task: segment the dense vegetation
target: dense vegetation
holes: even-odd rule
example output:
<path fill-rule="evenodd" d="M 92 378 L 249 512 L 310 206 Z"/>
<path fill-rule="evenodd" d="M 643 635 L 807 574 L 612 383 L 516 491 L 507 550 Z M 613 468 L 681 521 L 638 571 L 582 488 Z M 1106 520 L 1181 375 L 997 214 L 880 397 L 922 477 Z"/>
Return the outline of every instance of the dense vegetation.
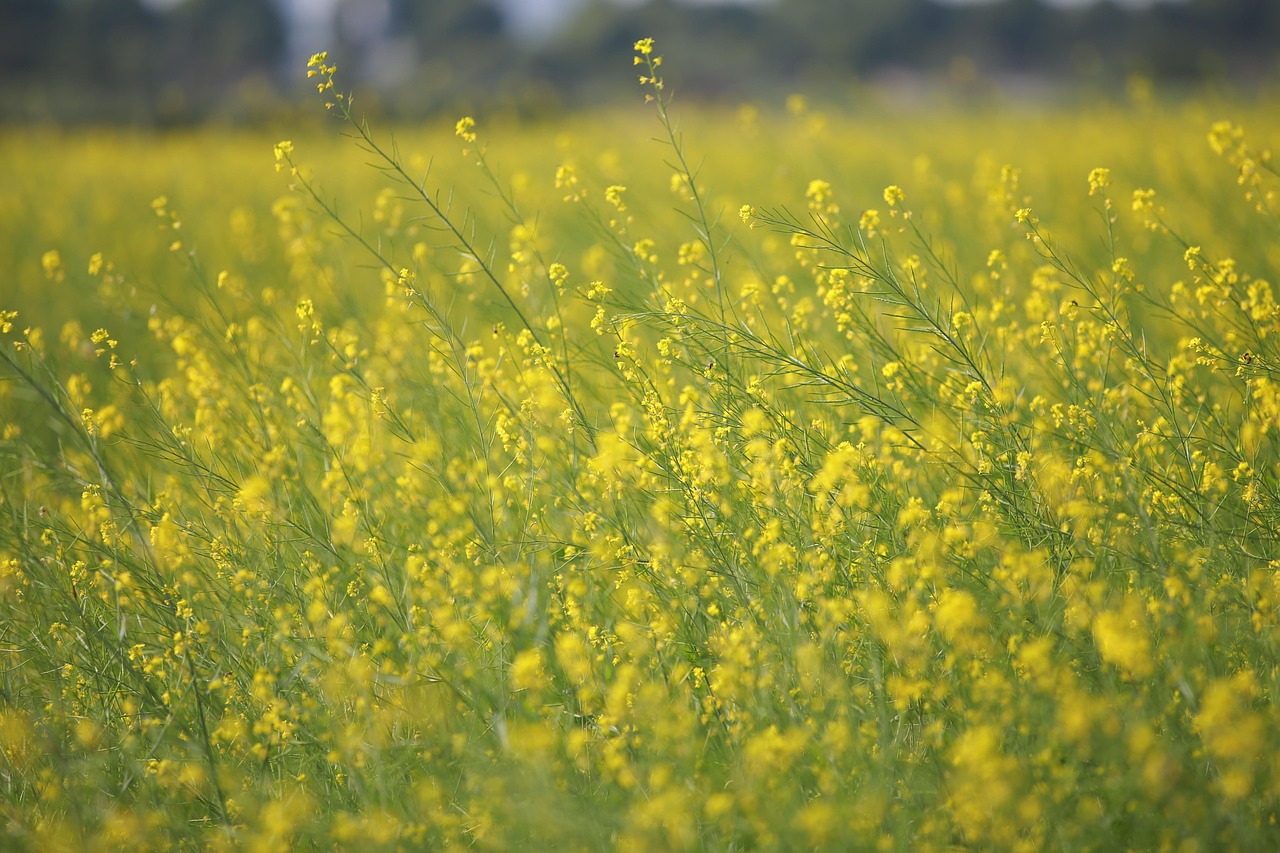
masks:
<path fill-rule="evenodd" d="M 1275 114 L 1239 101 L 1014 114 L 821 114 L 794 96 L 786 112 L 680 113 L 648 40 L 635 44 L 647 105 L 546 126 L 489 127 L 464 118 L 444 132 L 386 134 L 364 125 L 319 55 L 312 79 L 351 139 L 7 135 L 0 142 L 3 302 L 0 306 L 0 839 L 17 849 L 552 847 L 570 849 L 1274 848 L 1279 839 L 1280 323 L 1275 173 L 1264 143 L 1280 132 Z"/>

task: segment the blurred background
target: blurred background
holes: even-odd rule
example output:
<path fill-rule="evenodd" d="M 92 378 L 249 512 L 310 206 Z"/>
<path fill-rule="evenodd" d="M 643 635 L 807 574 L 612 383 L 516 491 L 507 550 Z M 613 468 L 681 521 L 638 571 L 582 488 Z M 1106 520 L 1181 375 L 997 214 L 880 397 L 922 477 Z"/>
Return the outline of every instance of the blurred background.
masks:
<path fill-rule="evenodd" d="M 508 110 L 536 116 L 583 107 L 636 89 L 630 61 L 634 39 L 655 36 L 682 97 L 735 103 L 749 97 L 755 104 L 794 91 L 842 93 L 857 87 L 887 87 L 905 96 L 945 88 L 1004 93 L 1029 100 L 1154 85 L 1162 90 L 1207 86 L 1255 88 L 1280 78 L 1280 0 L 787 0 L 225 0 L 0 0 L 0 121 L 28 123 L 115 123 L 145 126 L 175 126 L 211 122 L 261 125 L 315 105 L 304 76 L 306 58 L 325 49 L 340 68 L 340 85 L 358 92 L 364 111 L 414 119 L 442 112 Z"/>

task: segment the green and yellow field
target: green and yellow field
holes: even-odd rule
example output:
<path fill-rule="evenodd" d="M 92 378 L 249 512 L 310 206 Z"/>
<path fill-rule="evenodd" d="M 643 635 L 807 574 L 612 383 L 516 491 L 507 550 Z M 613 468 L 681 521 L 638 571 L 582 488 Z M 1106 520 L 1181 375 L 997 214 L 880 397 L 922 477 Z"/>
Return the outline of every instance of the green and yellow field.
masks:
<path fill-rule="evenodd" d="M 648 83 L 649 101 L 533 126 L 481 121 L 396 131 L 363 127 L 337 77 L 331 124 L 286 136 L 215 130 L 168 136 L 4 130 L 0 148 L 0 848 L 37 850 L 258 849 L 1273 849 L 1280 845 L 1280 229 L 1271 146 L 1280 135 L 1280 114 L 1244 97 L 1047 108 L 907 109 L 865 98 L 852 107 L 697 108 Z"/>

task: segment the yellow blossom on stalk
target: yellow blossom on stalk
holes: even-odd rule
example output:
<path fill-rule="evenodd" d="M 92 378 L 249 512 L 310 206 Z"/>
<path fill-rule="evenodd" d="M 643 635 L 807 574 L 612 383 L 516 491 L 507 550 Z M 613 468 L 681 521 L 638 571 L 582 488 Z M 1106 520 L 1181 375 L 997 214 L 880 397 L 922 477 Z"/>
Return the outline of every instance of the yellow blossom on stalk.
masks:
<path fill-rule="evenodd" d="M 693 201 L 693 194 L 689 176 L 681 172 L 676 172 L 671 175 L 669 181 L 670 190 L 681 197 L 685 201 Z"/>
<path fill-rule="evenodd" d="M 874 209 L 869 209 L 862 212 L 859 219 L 859 229 L 869 236 L 874 236 L 881 223 L 880 214 L 878 210 Z"/>
<path fill-rule="evenodd" d="M 976 599 L 969 593 L 963 590 L 946 589 L 939 597 L 935 614 L 935 620 L 940 630 L 947 639 L 954 642 L 965 634 L 983 626 L 986 620 L 980 612 Z"/>
<path fill-rule="evenodd" d="M 327 89 L 331 89 L 333 85 L 332 78 L 337 69 L 335 65 L 328 65 L 328 52 L 313 53 L 308 62 L 307 78 L 320 77 L 325 78 L 317 84 L 318 91 L 323 92 Z"/>
<path fill-rule="evenodd" d="M 804 835 L 809 844 L 821 848 L 830 844 L 832 835 L 837 831 L 843 820 L 837 809 L 832 803 L 821 800 L 817 800 L 805 806 L 795 817 L 794 824 Z"/>
<path fill-rule="evenodd" d="M 637 54 L 633 58 L 633 64 L 637 66 L 646 65 L 650 74 L 640 76 L 639 81 L 642 86 L 651 86 L 657 91 L 663 90 L 665 86 L 664 81 L 654 73 L 663 63 L 662 57 L 653 55 L 655 41 L 651 38 L 646 38 L 636 41 L 633 47 Z M 654 94 L 646 94 L 645 99 L 647 103 L 654 100 Z"/>
<path fill-rule="evenodd" d="M 1208 140 L 1211 148 L 1217 155 L 1222 155 L 1238 147 L 1244 138 L 1244 129 L 1228 120 L 1221 120 L 1212 124 L 1211 128 L 1208 134 Z"/>
<path fill-rule="evenodd" d="M 1091 196 L 1103 191 L 1110 185 L 1110 169 L 1101 167 L 1098 167 L 1091 170 L 1088 176 L 1089 194 Z"/>
<path fill-rule="evenodd" d="M 282 140 L 274 145 L 273 152 L 276 163 L 275 168 L 277 172 L 282 171 L 286 161 L 290 159 L 294 149 L 293 144 L 291 140 Z"/>
<path fill-rule="evenodd" d="M 575 167 L 569 164 L 562 164 L 556 168 L 555 177 L 555 188 L 566 190 L 563 200 L 567 202 L 575 202 L 582 201 L 586 196 L 585 191 L 578 188 L 578 179 Z"/>
<path fill-rule="evenodd" d="M 237 498 L 245 508 L 254 513 L 263 513 L 269 510 L 268 499 L 272 488 L 272 484 L 269 478 L 261 474 L 256 474 L 246 478 L 242 483 Z"/>
<path fill-rule="evenodd" d="M 1132 281 L 1135 275 L 1127 257 L 1116 257 L 1112 264 L 1112 272 L 1116 274 L 1117 278 L 1126 281 Z"/>
<path fill-rule="evenodd" d="M 1210 754 L 1219 765 L 1220 774 L 1219 786 L 1229 800 L 1238 800 L 1253 793 L 1256 769 L 1267 743 L 1267 721 L 1250 707 L 1258 692 L 1257 680 L 1251 671 L 1242 671 L 1231 677 L 1214 681 L 1204 693 L 1195 720 L 1196 729 Z"/>
<path fill-rule="evenodd" d="M 805 193 L 806 197 L 812 205 L 820 206 L 826 203 L 832 194 L 832 188 L 829 182 L 821 179 L 813 179 L 809 183 Z"/>
<path fill-rule="evenodd" d="M 960 734 L 950 752 L 951 771 L 948 775 L 948 804 L 960 829 L 968 841 L 983 846 L 1009 847 L 1011 828 L 1007 812 L 1019 791 L 1019 774 L 1016 760 L 1004 753 L 1000 731 L 993 725 L 983 723 Z"/>
<path fill-rule="evenodd" d="M 606 188 L 604 195 L 606 200 L 620 212 L 626 212 L 626 205 L 622 197 L 627 188 L 619 185 L 612 185 Z"/>
<path fill-rule="evenodd" d="M 476 124 L 475 119 L 470 116 L 465 116 L 457 120 L 455 127 L 455 135 L 468 143 L 474 143 L 477 137 L 474 131 Z"/>
<path fill-rule="evenodd" d="M 551 281 L 558 291 L 563 291 L 569 276 L 569 271 L 562 263 L 552 263 L 548 269 L 548 277 Z"/>
<path fill-rule="evenodd" d="M 543 671 L 543 657 L 540 651 L 536 649 L 529 649 L 518 652 L 512 661 L 510 670 L 512 685 L 515 690 L 530 690 L 538 688 L 544 680 Z"/>
<path fill-rule="evenodd" d="M 1129 678 L 1144 678 L 1150 676 L 1154 670 L 1150 638 L 1141 604 L 1135 596 L 1127 596 L 1120 607 L 1100 612 L 1093 621 L 1092 630 L 1098 651 L 1103 660 L 1117 667 Z"/>
<path fill-rule="evenodd" d="M 51 250 L 44 253 L 41 259 L 41 263 L 47 279 L 51 281 L 61 282 L 65 277 L 65 272 L 60 254 L 57 250 Z"/>
<path fill-rule="evenodd" d="M 114 349 L 118 346 L 118 341 L 112 338 L 106 329 L 98 328 L 90 337 L 91 342 L 96 345 L 95 355 L 101 356 Z"/>

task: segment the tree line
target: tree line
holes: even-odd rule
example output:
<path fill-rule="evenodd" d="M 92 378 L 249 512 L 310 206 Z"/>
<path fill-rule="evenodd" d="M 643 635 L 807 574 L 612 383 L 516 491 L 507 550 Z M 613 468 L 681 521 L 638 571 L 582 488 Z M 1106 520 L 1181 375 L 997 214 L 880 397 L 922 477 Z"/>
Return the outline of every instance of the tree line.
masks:
<path fill-rule="evenodd" d="M 1107 1 L 1066 9 L 1031 0 L 955 5 L 926 0 L 784 0 L 762 5 L 699 5 L 663 0 L 623 8 L 607 0 L 588 0 L 558 32 L 537 42 L 516 37 L 499 6 L 485 0 L 395 0 L 371 6 L 364 0 L 342 0 L 329 49 L 342 64 L 346 82 L 367 92 L 369 102 L 394 115 L 419 116 L 481 101 L 531 110 L 571 107 L 609 96 L 633 82 L 626 64 L 635 38 L 651 34 L 678 63 L 682 92 L 708 97 L 737 97 L 783 87 L 811 87 L 893 73 L 987 79 L 1013 75 L 1060 83 L 1108 83 L 1135 73 L 1172 83 L 1274 79 L 1280 70 L 1280 4 L 1270 0 L 1189 0 L 1138 9 Z M 0 118 L 12 120 L 103 121 L 174 125 L 214 118 L 253 122 L 276 114 L 306 88 L 297 75 L 297 45 L 275 0 L 187 0 L 163 11 L 136 0 L 3 0 L 0 4 Z"/>

